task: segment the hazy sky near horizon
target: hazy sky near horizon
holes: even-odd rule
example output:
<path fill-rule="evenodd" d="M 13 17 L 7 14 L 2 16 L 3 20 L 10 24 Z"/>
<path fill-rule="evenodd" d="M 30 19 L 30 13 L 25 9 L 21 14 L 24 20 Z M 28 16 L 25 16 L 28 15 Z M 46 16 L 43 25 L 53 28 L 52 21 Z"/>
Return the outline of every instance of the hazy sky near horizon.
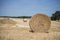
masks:
<path fill-rule="evenodd" d="M 31 16 L 37 13 L 43 13 L 49 16 L 50 16 L 57 11 L 60 11 L 60 0 L 0 0 L 0 16 Z"/>

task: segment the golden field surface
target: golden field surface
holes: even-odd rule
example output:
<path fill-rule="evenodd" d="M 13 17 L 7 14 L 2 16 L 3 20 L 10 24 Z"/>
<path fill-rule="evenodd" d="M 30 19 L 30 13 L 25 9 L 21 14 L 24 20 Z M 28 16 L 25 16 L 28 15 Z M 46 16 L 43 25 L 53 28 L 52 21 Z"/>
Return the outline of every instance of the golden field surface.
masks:
<path fill-rule="evenodd" d="M 29 21 L 31 19 L 27 19 L 26 18 L 27 22 L 25 22 L 24 23 L 23 18 L 8 18 L 16 22 L 16 24 L 14 24 L 11 26 L 8 24 L 4 24 L 4 25 L 0 23 L 1 24 L 0 27 L 0 40 L 60 40 L 60 22 L 56 21 L 51 21 L 51 26 L 49 30 L 49 33 L 44 33 L 38 32 L 40 33 L 36 33 L 32 32 L 34 33 L 30 32 Z M 0 19 L 4 19 L 2 18 L 0 18 Z"/>

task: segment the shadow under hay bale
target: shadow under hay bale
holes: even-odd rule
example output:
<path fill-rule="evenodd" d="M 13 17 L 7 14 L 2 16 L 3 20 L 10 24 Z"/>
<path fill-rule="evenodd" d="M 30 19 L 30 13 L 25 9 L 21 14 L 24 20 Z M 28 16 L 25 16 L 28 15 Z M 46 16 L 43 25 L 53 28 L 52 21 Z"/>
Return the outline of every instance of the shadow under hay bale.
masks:
<path fill-rule="evenodd" d="M 29 22 L 29 25 L 32 31 L 37 32 L 47 32 L 47 34 L 51 24 L 51 20 L 50 19 L 47 15 L 43 14 L 36 14 L 33 16 L 32 17 Z"/>

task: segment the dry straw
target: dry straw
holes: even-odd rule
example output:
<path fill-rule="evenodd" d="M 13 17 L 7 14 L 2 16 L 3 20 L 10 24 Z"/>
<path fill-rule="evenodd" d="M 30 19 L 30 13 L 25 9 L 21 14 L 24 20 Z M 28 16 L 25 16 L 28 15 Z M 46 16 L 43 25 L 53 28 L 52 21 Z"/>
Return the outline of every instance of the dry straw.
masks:
<path fill-rule="evenodd" d="M 47 15 L 43 14 L 37 14 L 33 15 L 29 22 L 29 25 L 31 29 L 31 31 L 38 32 L 48 32 L 48 31 L 50 27 L 51 21 L 49 17 Z"/>
<path fill-rule="evenodd" d="M 2 18 L 4 19 L 0 19 L 0 27 L 3 26 L 11 26 L 16 24 L 16 22 L 12 20 L 7 18 Z"/>

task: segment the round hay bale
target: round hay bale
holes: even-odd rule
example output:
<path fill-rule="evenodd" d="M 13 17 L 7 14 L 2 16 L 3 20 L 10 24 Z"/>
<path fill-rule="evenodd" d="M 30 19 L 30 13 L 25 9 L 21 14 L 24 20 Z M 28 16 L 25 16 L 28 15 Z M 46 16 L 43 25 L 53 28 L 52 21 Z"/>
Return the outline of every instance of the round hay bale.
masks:
<path fill-rule="evenodd" d="M 29 25 L 31 29 L 31 31 L 38 32 L 48 32 L 48 30 L 50 27 L 51 21 L 49 17 L 47 15 L 43 14 L 36 14 L 33 16 L 32 17 L 29 22 Z"/>
<path fill-rule="evenodd" d="M 27 19 L 23 19 L 24 22 L 27 22 Z"/>

